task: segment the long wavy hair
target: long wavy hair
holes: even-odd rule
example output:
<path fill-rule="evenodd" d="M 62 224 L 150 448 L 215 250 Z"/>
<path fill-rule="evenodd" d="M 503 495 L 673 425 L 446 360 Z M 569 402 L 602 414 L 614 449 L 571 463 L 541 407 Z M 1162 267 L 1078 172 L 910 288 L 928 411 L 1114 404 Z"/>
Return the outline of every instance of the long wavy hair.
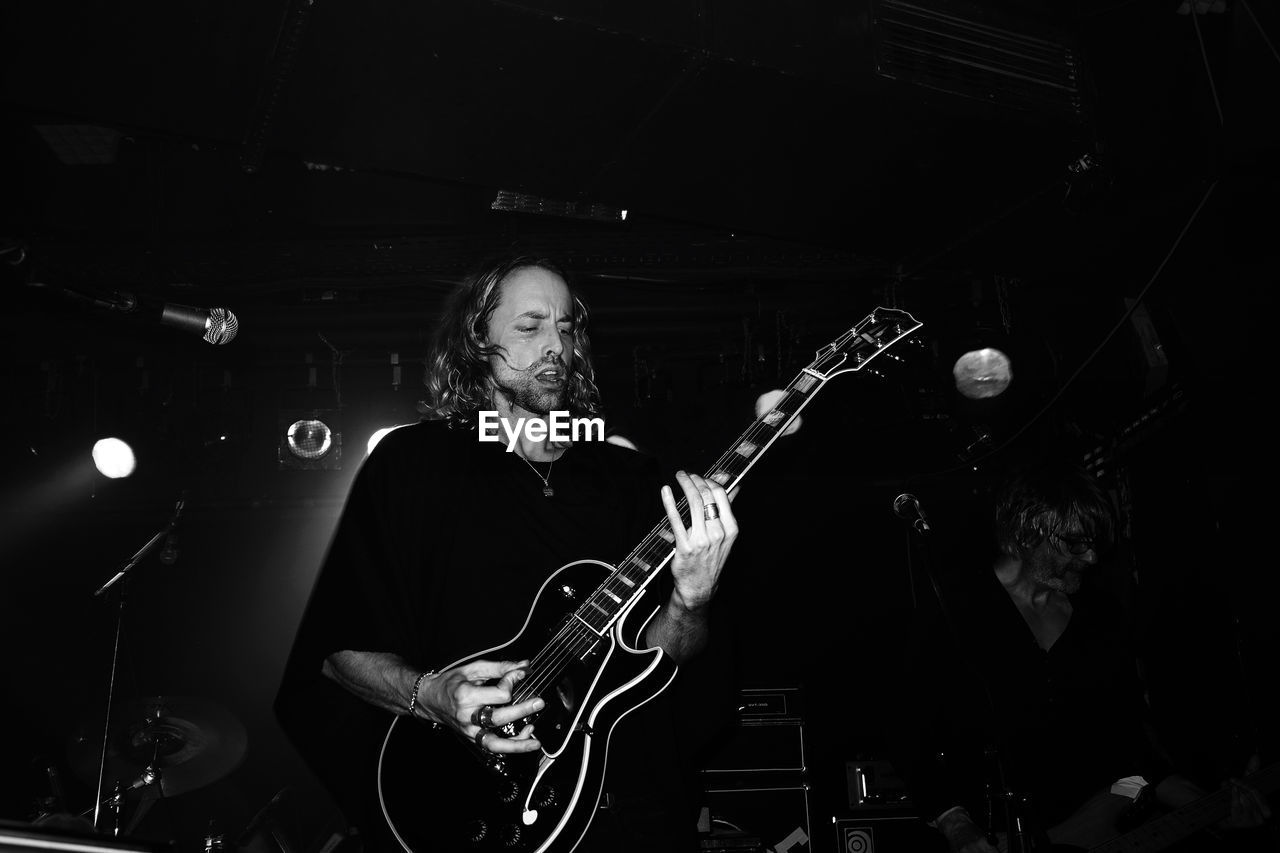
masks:
<path fill-rule="evenodd" d="M 574 330 L 572 336 L 573 363 L 568 376 L 566 406 L 572 417 L 588 417 L 600 415 L 601 407 L 587 331 L 588 311 L 584 302 L 576 294 L 560 266 L 551 259 L 529 255 L 519 255 L 492 261 L 468 277 L 451 295 L 444 312 L 438 320 L 427 356 L 425 374 L 426 398 L 418 405 L 426 420 L 447 420 L 452 427 L 474 428 L 478 420 L 477 412 L 491 407 L 493 390 L 489 358 L 501 349 L 487 343 L 489 321 L 502 296 L 502 282 L 518 269 L 539 268 L 558 275 L 569 285 L 573 308 Z"/>
<path fill-rule="evenodd" d="M 1114 536 L 1115 520 L 1111 501 L 1092 476 L 1077 465 L 1054 461 L 1017 472 L 1004 483 L 996 499 L 995 524 L 997 540 L 1001 553 L 1017 557 L 1032 550 L 1047 536 L 1080 535 L 1095 540 L 1100 548 L 1109 546 Z"/>

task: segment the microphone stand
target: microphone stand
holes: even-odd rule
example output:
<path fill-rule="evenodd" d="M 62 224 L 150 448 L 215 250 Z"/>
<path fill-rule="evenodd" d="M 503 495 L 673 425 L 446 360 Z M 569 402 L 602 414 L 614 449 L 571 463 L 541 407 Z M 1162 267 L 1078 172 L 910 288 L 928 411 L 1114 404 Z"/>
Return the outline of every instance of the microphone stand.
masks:
<path fill-rule="evenodd" d="M 109 744 L 110 725 L 117 671 L 128 580 L 132 569 L 137 565 L 168 535 L 175 529 L 184 508 L 186 496 L 184 492 L 177 502 L 172 516 L 167 525 L 150 538 L 115 574 L 93 593 L 93 598 L 102 597 L 116 584 L 121 585 L 117 601 L 117 615 L 103 726 L 103 735 L 93 817 L 94 830 L 98 830 L 105 778 L 105 768 Z M 117 818 L 114 835 L 119 833 L 118 808 L 117 804 Z"/>

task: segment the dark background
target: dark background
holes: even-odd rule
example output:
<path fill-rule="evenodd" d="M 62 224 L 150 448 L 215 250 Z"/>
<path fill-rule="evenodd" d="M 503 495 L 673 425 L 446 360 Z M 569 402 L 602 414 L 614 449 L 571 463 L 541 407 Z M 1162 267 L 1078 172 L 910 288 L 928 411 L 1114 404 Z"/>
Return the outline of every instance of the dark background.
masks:
<path fill-rule="evenodd" d="M 592 335 L 610 425 L 674 468 L 705 469 L 751 417 L 756 395 L 787 383 L 818 349 L 879 304 L 909 309 L 926 327 L 882 380 L 864 373 L 835 379 L 747 484 L 737 507 L 744 530 L 723 595 L 736 627 L 740 684 L 805 686 L 817 826 L 843 810 L 845 760 L 884 755 L 899 653 L 930 603 L 924 578 L 908 573 L 907 531 L 889 510 L 898 492 L 917 493 L 943 532 L 974 542 L 987 534 L 984 502 L 994 479 L 1015 462 L 1051 453 L 1091 460 L 1123 510 L 1127 534 L 1098 577 L 1128 600 L 1150 677 L 1152 703 L 1174 751 L 1207 775 L 1270 739 L 1275 658 L 1271 311 L 1276 275 L 1278 15 L 1261 1 L 1190 16 L 1174 2 L 967 3 L 689 2 L 264 3 L 234 2 L 60 8 L 46 3 L 6 3 L 0 91 L 0 272 L 4 309 L 0 614 L 8 650 L 3 748 L 6 816 L 21 818 L 39 787 L 33 756 L 63 761 L 69 740 L 102 709 L 115 612 L 89 594 L 165 522 L 180 493 L 188 496 L 176 564 L 142 563 L 131 588 L 119 691 L 126 698 L 163 694 L 205 697 L 230 709 L 249 732 L 245 761 L 228 777 L 154 808 L 147 831 L 194 845 L 212 818 L 234 833 L 281 788 L 291 786 L 308 850 L 333 830 L 323 796 L 275 725 L 269 707 L 300 612 L 370 432 L 415 419 L 426 334 L 447 290 L 485 255 L 515 248 L 559 255 L 593 309 Z M 281 420 L 311 409 L 335 410 L 344 450 L 338 470 L 280 470 Z M 984 406 L 962 400 L 950 379 L 952 359 L 978 333 L 999 338 L 1015 362 L 1011 391 Z M 219 349 L 146 320 L 164 302 L 232 308 L 242 322 L 238 339 Z M 133 478 L 108 482 L 91 472 L 88 447 L 108 433 L 130 440 L 140 460 Z M 68 293 L 135 293 L 144 307 L 132 316 L 94 309 Z M 491 209 L 500 190 L 546 198 L 565 216 Z M 1166 363 L 1154 366 L 1124 301 L 1138 295 Z M 940 35 L 942 14 L 978 26 L 963 53 Z"/>

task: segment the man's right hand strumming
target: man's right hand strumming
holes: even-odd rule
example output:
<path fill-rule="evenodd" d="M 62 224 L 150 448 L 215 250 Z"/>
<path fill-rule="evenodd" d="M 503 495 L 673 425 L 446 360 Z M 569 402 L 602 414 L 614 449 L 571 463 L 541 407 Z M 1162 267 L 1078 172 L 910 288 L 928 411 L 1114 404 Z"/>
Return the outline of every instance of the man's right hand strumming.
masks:
<path fill-rule="evenodd" d="M 544 703 L 540 697 L 534 697 L 514 705 L 510 704 L 516 684 L 524 678 L 529 661 L 501 662 L 479 660 L 425 678 L 418 690 L 415 715 L 449 727 L 487 751 L 503 754 L 532 752 L 540 748 L 540 742 L 533 736 L 534 726 L 528 723 L 513 737 L 505 737 L 495 730 L 542 710 Z M 497 684 L 486 684 L 496 678 Z"/>
<path fill-rule="evenodd" d="M 514 723 L 542 709 L 545 705 L 540 697 L 533 697 L 514 705 L 510 704 L 516 684 L 524 677 L 529 661 L 503 662 L 480 660 L 438 673 L 425 675 L 395 654 L 347 650 L 334 653 L 324 660 L 322 673 L 362 700 L 393 713 L 404 715 L 411 708 L 414 717 L 442 725 L 471 740 L 486 751 L 505 754 L 531 752 L 540 748 L 540 743 L 533 735 L 533 725 L 526 725 L 512 737 L 506 737 L 496 730 L 510 723 Z"/>

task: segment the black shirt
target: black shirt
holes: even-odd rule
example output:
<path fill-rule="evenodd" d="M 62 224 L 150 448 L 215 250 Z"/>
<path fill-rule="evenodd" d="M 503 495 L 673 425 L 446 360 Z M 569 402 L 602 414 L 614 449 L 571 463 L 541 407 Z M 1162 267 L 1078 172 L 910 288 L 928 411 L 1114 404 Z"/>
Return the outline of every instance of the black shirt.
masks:
<path fill-rule="evenodd" d="M 1071 597 L 1072 614 L 1065 630 L 1048 651 L 1041 648 L 1015 605 L 991 569 L 984 566 L 947 591 L 954 632 L 941 617 L 934 622 L 913 659 L 911 713 L 916 729 L 915 755 L 909 770 L 914 798 L 929 820 L 951 806 L 965 805 L 977 819 L 988 765 L 983 748 L 996 747 L 1010 789 L 1031 794 L 1042 830 L 1062 821 L 1094 794 L 1125 776 L 1158 776 L 1163 772 L 1144 729 L 1145 705 L 1133 655 L 1119 606 L 1099 592 L 1085 590 Z"/>

